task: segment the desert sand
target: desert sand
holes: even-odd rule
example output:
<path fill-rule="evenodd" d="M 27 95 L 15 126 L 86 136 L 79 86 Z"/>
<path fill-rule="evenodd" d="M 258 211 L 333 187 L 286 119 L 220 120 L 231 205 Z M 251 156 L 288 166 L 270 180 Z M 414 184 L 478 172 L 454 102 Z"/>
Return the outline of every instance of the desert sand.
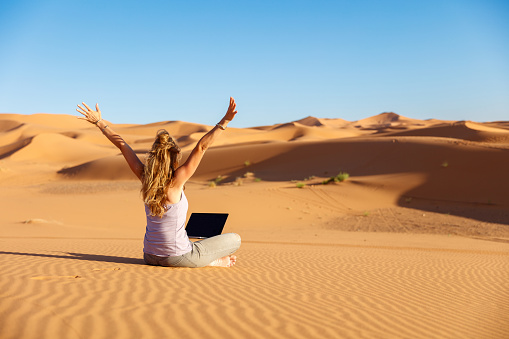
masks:
<path fill-rule="evenodd" d="M 201 166 L 186 188 L 191 212 L 230 212 L 225 232 L 239 232 L 243 240 L 235 267 L 194 269 L 154 267 L 143 264 L 142 253 L 145 217 L 139 191 L 140 186 L 115 147 L 96 128 L 72 115 L 40 114 L 28 115 L 0 114 L 0 338 L 428 338 L 509 338 L 509 122 L 490 122 L 415 120 L 387 112 L 355 122 L 309 117 L 284 124 L 237 129 L 234 122 L 207 153 Z M 143 125 L 109 123 L 141 156 L 149 149 L 157 129 L 165 128 L 177 139 L 186 156 L 210 126 L 177 121 L 166 121 Z M 322 183 L 341 172 L 350 174 L 346 181 Z"/>

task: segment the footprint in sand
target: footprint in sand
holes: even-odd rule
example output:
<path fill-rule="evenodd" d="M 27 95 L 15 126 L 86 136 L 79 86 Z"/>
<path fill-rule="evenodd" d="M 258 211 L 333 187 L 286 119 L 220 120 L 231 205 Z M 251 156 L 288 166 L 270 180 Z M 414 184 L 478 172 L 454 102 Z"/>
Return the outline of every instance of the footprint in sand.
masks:
<path fill-rule="evenodd" d="M 46 280 L 63 279 L 75 279 L 82 278 L 81 276 L 77 275 L 73 275 L 71 276 L 41 276 L 33 277 L 30 279 L 39 280 Z"/>
<path fill-rule="evenodd" d="M 59 222 L 60 221 L 41 219 L 42 218 L 31 218 L 33 219 L 28 219 L 21 222 L 24 224 L 50 224 L 63 225 L 63 223 Z"/>
<path fill-rule="evenodd" d="M 32 277 L 29 279 L 38 280 L 48 280 L 67 279 L 76 279 L 83 278 L 82 276 L 76 275 L 71 275 L 69 276 L 40 276 Z M 113 271 L 120 270 L 120 268 L 119 267 L 116 267 L 112 268 L 96 268 L 90 269 L 93 271 Z"/>

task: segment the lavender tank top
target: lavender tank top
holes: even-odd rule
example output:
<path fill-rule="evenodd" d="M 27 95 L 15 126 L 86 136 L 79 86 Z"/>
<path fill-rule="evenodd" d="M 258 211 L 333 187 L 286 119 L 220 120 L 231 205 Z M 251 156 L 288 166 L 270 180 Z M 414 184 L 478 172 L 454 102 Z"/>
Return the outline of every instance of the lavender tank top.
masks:
<path fill-rule="evenodd" d="M 156 216 L 151 216 L 149 207 L 145 205 L 145 210 L 147 218 L 147 223 L 144 241 L 144 253 L 165 257 L 170 256 L 179 256 L 192 250 L 192 244 L 187 235 L 185 228 L 188 206 L 188 202 L 184 192 L 182 192 L 181 199 L 178 203 L 166 205 L 166 210 L 162 217 Z"/>

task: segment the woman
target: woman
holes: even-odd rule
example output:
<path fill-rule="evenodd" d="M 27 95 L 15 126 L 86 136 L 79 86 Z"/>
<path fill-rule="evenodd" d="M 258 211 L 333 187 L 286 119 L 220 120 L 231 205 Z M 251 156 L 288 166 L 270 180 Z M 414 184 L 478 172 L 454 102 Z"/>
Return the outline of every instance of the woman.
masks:
<path fill-rule="evenodd" d="M 198 267 L 209 266 L 232 267 L 236 262 L 236 256 L 232 255 L 240 246 L 241 241 L 240 236 L 234 233 L 223 234 L 192 243 L 189 239 L 185 229 L 188 206 L 188 202 L 184 192 L 184 185 L 196 171 L 206 151 L 220 134 L 225 130 L 227 125 L 237 114 L 235 100 L 230 97 L 230 102 L 227 112 L 220 122 L 201 138 L 183 165 L 178 167 L 181 156 L 181 150 L 169 133 L 162 129 L 158 133 L 144 165 L 131 148 L 101 117 L 101 113 L 97 103 L 95 111 L 89 108 L 85 103 L 76 110 L 85 117 L 78 117 L 97 126 L 108 139 L 121 151 L 129 166 L 142 183 L 142 191 L 147 219 L 146 231 L 144 241 L 144 259 L 147 264 L 171 267 Z"/>

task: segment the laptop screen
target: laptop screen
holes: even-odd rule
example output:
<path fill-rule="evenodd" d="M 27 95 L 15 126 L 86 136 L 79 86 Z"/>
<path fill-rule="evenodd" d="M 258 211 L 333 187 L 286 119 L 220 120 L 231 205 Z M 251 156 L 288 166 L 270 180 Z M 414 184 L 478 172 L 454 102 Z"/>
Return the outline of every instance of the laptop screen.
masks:
<path fill-rule="evenodd" d="M 186 229 L 189 238 L 207 238 L 221 234 L 225 225 L 228 215 L 227 213 L 192 213 L 187 224 Z"/>

